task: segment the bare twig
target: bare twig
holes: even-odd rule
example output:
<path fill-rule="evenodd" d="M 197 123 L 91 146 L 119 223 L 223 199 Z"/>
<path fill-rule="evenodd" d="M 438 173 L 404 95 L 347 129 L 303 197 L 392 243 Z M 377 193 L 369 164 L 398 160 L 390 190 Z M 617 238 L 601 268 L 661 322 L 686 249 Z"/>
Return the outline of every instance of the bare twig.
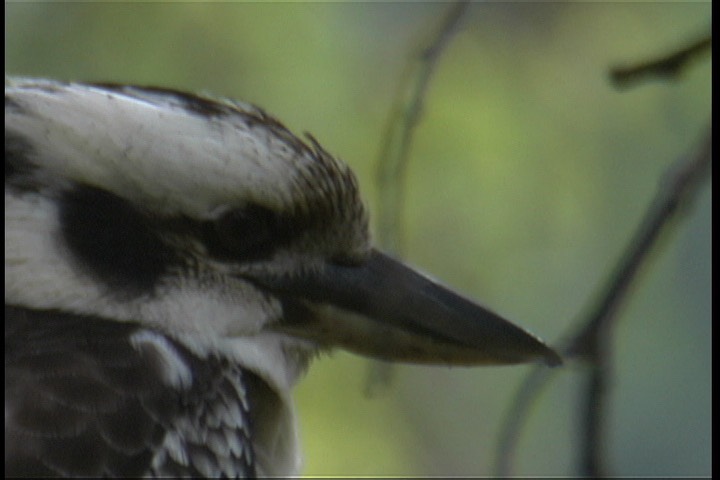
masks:
<path fill-rule="evenodd" d="M 664 228 L 683 211 L 680 207 L 689 203 L 694 197 L 702 180 L 707 179 L 711 163 L 712 135 L 709 128 L 696 152 L 679 159 L 669 168 L 660 184 L 658 193 L 645 215 L 617 268 L 611 275 L 606 288 L 587 323 L 567 346 L 567 354 L 587 359 L 590 363 L 590 375 L 587 387 L 584 410 L 585 426 L 582 447 L 581 474 L 596 478 L 603 475 L 603 441 L 602 428 L 605 424 L 606 387 L 610 369 L 611 356 L 609 352 L 612 328 L 617 319 L 617 312 L 627 295 L 632 284 Z"/>
<path fill-rule="evenodd" d="M 405 179 L 413 134 L 421 116 L 423 103 L 431 77 L 440 58 L 453 36 L 458 30 L 462 19 L 469 5 L 466 1 L 451 4 L 444 16 L 437 31 L 409 66 L 409 70 L 396 95 L 396 101 L 392 111 L 382 140 L 376 175 L 379 197 L 377 216 L 378 220 L 377 236 L 379 244 L 388 252 L 399 255 L 402 250 L 403 241 L 401 223 L 405 193 Z M 371 365 L 366 385 L 366 394 L 371 395 L 378 388 L 390 383 L 392 376 L 392 370 L 389 364 L 375 360 Z"/>
<path fill-rule="evenodd" d="M 708 35 L 668 55 L 638 64 L 629 66 L 616 67 L 610 70 L 610 78 L 617 87 L 626 87 L 639 81 L 645 79 L 659 78 L 668 79 L 676 78 L 685 68 L 689 62 L 707 53 L 711 50 L 711 35 Z"/>
<path fill-rule="evenodd" d="M 437 32 L 412 62 L 404 80 L 399 87 L 394 105 L 381 145 L 381 150 L 377 166 L 376 177 L 379 192 L 378 221 L 378 242 L 388 251 L 399 254 L 402 249 L 402 231 L 400 227 L 404 195 L 404 182 L 413 134 L 421 116 L 423 103 L 431 76 L 441 55 L 459 26 L 460 21 L 468 6 L 468 2 L 459 2 L 451 5 L 445 15 Z"/>
<path fill-rule="evenodd" d="M 584 360 L 589 370 L 584 394 L 580 474 L 592 477 L 600 477 L 605 473 L 603 444 L 608 380 L 610 373 L 612 356 L 610 350 L 612 329 L 617 319 L 617 314 L 632 285 L 663 230 L 681 212 L 680 207 L 691 203 L 702 180 L 707 179 L 711 163 L 712 139 L 710 127 L 695 152 L 677 160 L 664 174 L 657 193 L 614 271 L 609 276 L 596 301 L 588 309 L 588 314 L 580 317 L 580 329 L 562 342 L 560 350 L 566 358 Z M 499 477 L 509 475 L 516 442 L 529 410 L 534 403 L 540 391 L 550 379 L 550 373 L 535 367 L 523 382 L 506 416 L 501 429 L 494 470 Z M 612 75 L 614 82 L 624 84 L 649 75 L 673 76 L 679 74 L 688 61 L 709 49 L 710 36 L 661 59 L 647 62 L 635 67 L 614 70 Z"/>
<path fill-rule="evenodd" d="M 493 471 L 495 477 L 505 477 L 510 474 L 515 444 L 523 427 L 527 415 L 540 391 L 548 382 L 551 377 L 560 370 L 536 366 L 530 372 L 514 397 L 511 405 L 505 417 L 503 427 L 500 432 Z"/>
<path fill-rule="evenodd" d="M 596 301 L 591 305 L 579 331 L 568 338 L 560 349 L 564 358 L 585 360 L 589 369 L 585 397 L 580 473 L 590 477 L 601 477 L 604 473 L 602 428 L 605 424 L 607 381 L 612 357 L 609 352 L 612 328 L 617 318 L 618 311 L 640 269 L 646 262 L 663 229 L 683 211 L 680 207 L 688 205 L 696 194 L 703 180 L 707 180 L 711 162 L 712 134 L 709 128 L 696 151 L 677 160 L 666 172 L 660 183 L 658 192 L 616 268 L 609 276 Z M 539 392 L 551 377 L 550 373 L 544 373 L 537 366 L 531 372 L 521 386 L 506 416 L 501 430 L 496 459 L 495 472 L 498 476 L 509 476 L 513 450 L 524 421 Z"/>

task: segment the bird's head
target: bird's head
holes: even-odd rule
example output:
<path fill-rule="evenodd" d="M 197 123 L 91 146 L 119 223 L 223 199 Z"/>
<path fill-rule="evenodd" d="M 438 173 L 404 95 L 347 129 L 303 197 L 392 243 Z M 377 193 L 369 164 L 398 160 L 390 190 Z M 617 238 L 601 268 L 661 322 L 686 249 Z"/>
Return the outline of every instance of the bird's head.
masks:
<path fill-rule="evenodd" d="M 5 257 L 6 303 L 92 315 L 119 321 L 136 321 L 167 333 L 199 351 L 228 351 L 280 392 L 289 389 L 313 351 L 337 346 L 380 359 L 443 364 L 498 364 L 540 360 L 557 364 L 559 357 L 541 341 L 487 309 L 456 294 L 372 247 L 367 216 L 352 170 L 324 150 L 312 137 L 302 141 L 276 120 L 253 106 L 158 89 L 110 85 L 67 84 L 19 79 L 6 84 L 6 194 Z"/>
<path fill-rule="evenodd" d="M 340 346 L 381 359 L 454 364 L 514 363 L 538 359 L 556 363 L 556 355 L 540 341 L 488 310 L 461 297 L 371 247 L 367 216 L 353 172 L 310 137 L 304 142 L 269 115 L 251 105 L 209 99 L 168 90 L 110 85 L 62 84 L 36 80 L 17 80 L 6 89 L 6 272 L 6 300 L 146 323 L 171 333 L 211 338 L 254 337 L 265 332 L 303 339 L 308 348 Z"/>

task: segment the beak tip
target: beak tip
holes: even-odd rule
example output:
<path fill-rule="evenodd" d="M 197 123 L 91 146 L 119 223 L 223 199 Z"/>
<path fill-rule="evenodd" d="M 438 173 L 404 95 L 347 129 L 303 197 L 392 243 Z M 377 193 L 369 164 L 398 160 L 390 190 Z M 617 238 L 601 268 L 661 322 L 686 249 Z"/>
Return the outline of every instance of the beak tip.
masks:
<path fill-rule="evenodd" d="M 553 349 L 547 346 L 544 355 L 544 362 L 546 366 L 551 367 L 556 367 L 560 366 L 564 363 L 563 359 L 560 354 L 559 354 Z"/>
<path fill-rule="evenodd" d="M 556 367 L 561 366 L 564 362 L 563 358 L 557 351 L 535 335 L 527 333 L 527 334 L 532 340 L 532 345 L 527 346 L 532 352 L 535 361 L 540 361 L 549 367 Z"/>

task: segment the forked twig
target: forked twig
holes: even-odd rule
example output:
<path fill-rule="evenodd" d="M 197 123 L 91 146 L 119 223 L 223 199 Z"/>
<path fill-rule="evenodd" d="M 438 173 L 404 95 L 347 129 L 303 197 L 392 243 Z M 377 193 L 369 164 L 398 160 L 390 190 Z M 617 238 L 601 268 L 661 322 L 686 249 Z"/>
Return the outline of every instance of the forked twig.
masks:
<path fill-rule="evenodd" d="M 692 152 L 676 160 L 665 172 L 659 183 L 658 190 L 624 253 L 598 293 L 597 298 L 575 324 L 581 327 L 561 342 L 560 350 L 567 359 L 582 360 L 588 370 L 583 402 L 582 443 L 580 447 L 580 475 L 599 477 L 605 475 L 603 431 L 606 421 L 607 387 L 612 365 L 611 343 L 613 328 L 617 320 L 619 310 L 660 235 L 694 198 L 702 183 L 708 178 L 711 164 L 712 132 L 709 128 Z M 509 476 L 516 443 L 531 406 L 554 372 L 536 366 L 525 379 L 507 413 L 500 433 L 494 470 L 497 476 Z M 611 77 L 617 86 L 625 86 L 640 79 L 654 76 L 677 77 L 688 63 L 710 49 L 711 35 L 671 54 L 635 66 L 611 69 Z"/>
<path fill-rule="evenodd" d="M 606 388 L 612 356 L 609 351 L 612 329 L 617 319 L 617 314 L 637 276 L 661 234 L 671 221 L 687 210 L 681 209 L 692 201 L 704 180 L 708 179 L 711 162 L 712 134 L 709 127 L 699 145 L 695 147 L 695 151 L 678 159 L 665 173 L 660 183 L 658 191 L 614 271 L 608 277 L 598 297 L 588 310 L 588 314 L 581 317 L 580 329 L 562 342 L 560 350 L 566 359 L 576 359 L 584 361 L 589 370 L 584 405 L 584 433 L 581 457 L 580 474 L 592 477 L 603 477 L 603 427 L 605 423 Z M 528 412 L 541 390 L 551 377 L 552 372 L 544 372 L 541 367 L 535 367 L 523 382 L 506 416 L 500 435 L 494 472 L 499 476 L 509 476 L 513 451 Z"/>

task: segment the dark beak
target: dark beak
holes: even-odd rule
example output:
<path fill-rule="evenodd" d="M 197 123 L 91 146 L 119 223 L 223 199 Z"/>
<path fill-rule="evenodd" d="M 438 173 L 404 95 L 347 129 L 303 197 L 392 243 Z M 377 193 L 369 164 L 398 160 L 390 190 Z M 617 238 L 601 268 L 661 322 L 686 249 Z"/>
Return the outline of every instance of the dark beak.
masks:
<path fill-rule="evenodd" d="M 325 346 L 338 346 L 357 353 L 385 360 L 452 365 L 510 364 L 540 360 L 555 366 L 562 362 L 560 356 L 538 338 L 491 311 L 453 292 L 387 255 L 374 250 L 365 262 L 357 266 L 326 264 L 321 269 L 299 275 L 269 279 L 259 282 L 283 299 L 285 318 L 276 328 L 296 336 L 309 339 Z"/>

